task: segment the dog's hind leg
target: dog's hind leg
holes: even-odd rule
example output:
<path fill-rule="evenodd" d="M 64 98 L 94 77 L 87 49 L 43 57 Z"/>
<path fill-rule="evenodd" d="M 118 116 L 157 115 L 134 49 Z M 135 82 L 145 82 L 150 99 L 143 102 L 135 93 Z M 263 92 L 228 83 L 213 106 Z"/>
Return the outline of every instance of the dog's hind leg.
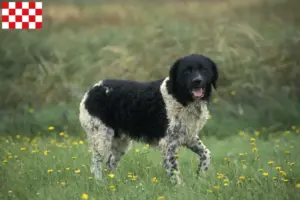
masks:
<path fill-rule="evenodd" d="M 102 163 L 106 154 L 110 149 L 112 144 L 112 140 L 113 134 L 111 129 L 107 128 L 104 132 L 104 130 L 98 132 L 88 133 L 87 132 L 89 143 L 90 148 L 91 146 L 92 152 L 92 156 L 91 171 L 94 175 L 96 180 L 101 180 L 102 178 L 102 174 L 103 170 L 102 167 Z"/>
<path fill-rule="evenodd" d="M 94 175 L 96 180 L 101 180 L 102 178 L 102 163 L 107 152 L 110 151 L 112 144 L 114 133 L 113 129 L 107 126 L 98 118 L 91 115 L 90 114 L 87 110 L 85 106 L 85 101 L 88 96 L 86 93 L 80 104 L 79 114 L 79 118 L 81 125 L 85 132 L 87 136 L 89 146 L 92 151 L 92 156 L 91 171 Z"/>
<path fill-rule="evenodd" d="M 111 151 L 107 161 L 106 164 L 107 167 L 110 172 L 115 173 L 116 171 L 116 169 L 123 155 L 130 149 L 132 142 L 130 138 L 124 135 L 120 135 L 122 136 L 115 137 L 113 138 L 111 147 Z"/>

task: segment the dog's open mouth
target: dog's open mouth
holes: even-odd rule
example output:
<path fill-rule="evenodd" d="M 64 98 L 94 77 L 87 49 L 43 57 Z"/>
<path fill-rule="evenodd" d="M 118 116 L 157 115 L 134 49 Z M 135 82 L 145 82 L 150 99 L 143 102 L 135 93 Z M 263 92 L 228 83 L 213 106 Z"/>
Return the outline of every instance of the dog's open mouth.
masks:
<path fill-rule="evenodd" d="M 202 88 L 196 88 L 192 90 L 192 92 L 194 96 L 194 97 L 199 98 L 203 97 L 204 96 L 204 92 Z"/>

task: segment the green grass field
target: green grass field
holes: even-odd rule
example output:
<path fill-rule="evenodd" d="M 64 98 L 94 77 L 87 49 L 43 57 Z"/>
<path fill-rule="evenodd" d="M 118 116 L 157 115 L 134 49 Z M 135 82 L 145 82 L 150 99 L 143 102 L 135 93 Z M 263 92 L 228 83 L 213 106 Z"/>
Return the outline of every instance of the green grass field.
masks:
<path fill-rule="evenodd" d="M 300 130 L 300 78 L 300 23 L 299 0 L 223 0 L 209 1 L 191 0 L 157 1 L 135 0 L 93 3 L 88 0 L 81 2 L 70 0 L 62 2 L 56 0 L 44 2 L 43 8 L 44 29 L 37 31 L 0 31 L 0 200 L 67 200 L 71 199 L 108 200 L 112 199 L 125 200 L 197 200 L 201 199 L 242 200 L 262 199 L 295 200 L 300 198 L 300 148 L 299 144 Z M 141 80 L 152 80 L 167 76 L 169 68 L 177 58 L 190 53 L 200 53 L 210 57 L 218 64 L 220 75 L 217 91 L 213 92 L 211 108 L 211 118 L 201 133 L 202 139 L 212 153 L 212 164 L 210 170 L 200 178 L 196 178 L 197 157 L 192 153 L 182 149 L 179 156 L 182 176 L 185 185 L 175 186 L 169 183 L 168 177 L 160 164 L 161 156 L 159 152 L 142 144 L 135 143 L 133 148 L 122 160 L 117 174 L 107 174 L 103 182 L 96 184 L 89 170 L 91 157 L 86 140 L 78 121 L 78 106 L 80 99 L 88 87 L 103 78 L 117 78 Z"/>
<path fill-rule="evenodd" d="M 300 133 L 300 127 L 293 127 L 289 130 L 271 134 L 271 138 L 267 142 L 260 139 L 261 134 L 270 134 L 265 130 L 259 130 L 249 133 L 241 131 L 237 135 L 226 140 L 218 140 L 212 137 L 204 137 L 203 140 L 211 150 L 213 159 L 210 170 L 201 177 L 196 177 L 197 157 L 185 149 L 181 149 L 179 158 L 184 185 L 175 186 L 170 183 L 166 174 L 160 163 L 161 157 L 159 152 L 146 145 L 136 144 L 122 160 L 117 174 L 109 174 L 104 171 L 105 177 L 102 183 L 97 184 L 90 173 L 89 169 L 91 154 L 88 148 L 87 141 L 72 137 L 65 133 L 50 129 L 46 134 L 50 135 L 47 139 L 39 137 L 31 138 L 18 136 L 14 137 L 1 137 L 0 141 L 2 158 L 0 166 L 0 199 L 56 199 L 84 199 L 88 194 L 88 199 L 108 200 L 113 199 L 136 199 L 147 200 L 154 199 L 179 200 L 186 199 L 190 200 L 203 199 L 276 199 L 280 200 L 289 199 L 295 200 L 300 198 L 300 159 L 299 155 L 300 149 L 298 140 Z"/>

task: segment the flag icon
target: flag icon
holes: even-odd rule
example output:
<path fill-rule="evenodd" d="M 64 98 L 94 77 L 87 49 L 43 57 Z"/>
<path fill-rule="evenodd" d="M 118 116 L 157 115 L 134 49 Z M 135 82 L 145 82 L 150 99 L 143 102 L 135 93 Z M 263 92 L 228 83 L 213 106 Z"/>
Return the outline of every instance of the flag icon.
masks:
<path fill-rule="evenodd" d="M 41 29 L 42 27 L 42 2 L 2 2 L 1 5 L 1 17 L 2 29 Z"/>

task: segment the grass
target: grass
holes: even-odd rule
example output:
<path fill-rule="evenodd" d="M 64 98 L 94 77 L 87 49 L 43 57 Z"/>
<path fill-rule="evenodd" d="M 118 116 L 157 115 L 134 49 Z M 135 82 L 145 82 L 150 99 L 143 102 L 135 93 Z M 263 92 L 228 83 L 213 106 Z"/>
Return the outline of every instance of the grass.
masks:
<path fill-rule="evenodd" d="M 298 122 L 300 117 L 299 90 L 300 61 L 298 57 L 300 32 L 298 20 L 300 15 L 296 8 L 300 5 L 298 0 L 240 1 L 235 0 L 219 1 L 186 1 L 155 3 L 136 1 L 92 4 L 88 3 L 74 4 L 44 3 L 44 28 L 39 31 L 0 31 L 0 96 L 1 119 L 0 135 L 9 134 L 35 135 L 48 122 L 60 127 L 66 126 L 78 128 L 77 117 L 78 104 L 84 92 L 96 82 L 104 78 L 116 78 L 142 80 L 152 80 L 167 76 L 169 68 L 178 57 L 191 53 L 201 53 L 210 57 L 219 65 L 220 77 L 218 84 L 218 90 L 214 92 L 214 101 L 219 103 L 211 107 L 214 120 L 204 130 L 205 136 L 212 133 L 220 138 L 242 129 L 256 129 L 264 126 L 278 130 L 287 128 Z M 28 108 L 36 110 L 36 115 L 27 115 Z M 78 131 L 72 131 L 75 135 Z"/>
<path fill-rule="evenodd" d="M 130 200 L 135 199 L 147 200 L 154 199 L 175 199 L 227 199 L 300 199 L 300 162 L 298 141 L 300 134 L 300 127 L 293 126 L 290 130 L 274 133 L 268 133 L 270 138 L 268 141 L 260 140 L 261 134 L 267 134 L 265 130 L 258 130 L 249 133 L 241 131 L 237 135 L 226 140 L 218 140 L 212 137 L 204 137 L 203 140 L 212 152 L 213 161 L 210 170 L 200 178 L 196 178 L 196 170 L 198 159 L 194 154 L 182 148 L 179 157 L 182 176 L 185 184 L 175 187 L 170 183 L 166 174 L 160 164 L 161 156 L 159 152 L 143 144 L 135 143 L 132 150 L 125 155 L 120 164 L 117 174 L 108 174 L 104 169 L 104 181 L 98 185 L 95 181 L 89 170 L 91 156 L 86 139 L 72 137 L 67 133 L 61 132 L 51 126 L 47 132 L 48 138 L 37 137 L 31 138 L 21 136 L 0 138 L 1 151 L 0 176 L 1 183 L 0 188 L 0 198 L 4 200 L 9 199 L 56 199 L 81 199 L 82 194 L 87 194 L 89 199 L 126 199 Z"/>

